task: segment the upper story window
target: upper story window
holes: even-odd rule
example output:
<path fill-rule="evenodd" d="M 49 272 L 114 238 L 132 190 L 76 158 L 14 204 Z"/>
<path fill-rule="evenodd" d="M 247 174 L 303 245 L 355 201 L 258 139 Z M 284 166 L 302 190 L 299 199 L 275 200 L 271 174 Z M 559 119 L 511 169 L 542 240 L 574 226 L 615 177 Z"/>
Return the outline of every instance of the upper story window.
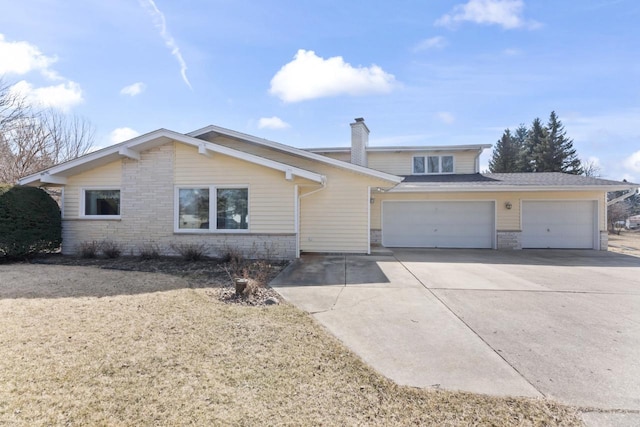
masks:
<path fill-rule="evenodd" d="M 443 156 L 413 156 L 413 174 L 445 174 L 454 172 L 453 156 L 449 155 Z"/>
<path fill-rule="evenodd" d="M 107 218 L 120 218 L 120 189 L 84 189 L 82 194 L 83 198 L 83 205 L 82 216 L 87 217 L 93 217 L 102 219 Z"/>

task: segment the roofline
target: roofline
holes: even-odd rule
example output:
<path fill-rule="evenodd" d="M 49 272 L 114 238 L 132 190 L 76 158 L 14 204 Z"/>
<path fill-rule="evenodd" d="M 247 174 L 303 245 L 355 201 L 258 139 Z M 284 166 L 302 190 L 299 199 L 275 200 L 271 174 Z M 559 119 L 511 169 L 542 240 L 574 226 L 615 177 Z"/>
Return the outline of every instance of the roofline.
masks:
<path fill-rule="evenodd" d="M 417 187 L 405 188 L 394 187 L 386 192 L 399 193 L 441 192 L 521 192 L 544 191 L 617 191 L 638 188 L 634 186 L 613 185 L 587 185 L 557 186 L 541 185 L 531 186 L 525 185 L 519 186 L 515 185 L 501 186 L 491 186 L 489 185 L 477 187 L 449 186 L 440 186 L 416 188 Z"/>
<path fill-rule="evenodd" d="M 456 151 L 479 150 L 489 149 L 493 146 L 490 144 L 473 144 L 469 145 L 454 145 L 446 146 L 448 145 L 434 146 L 384 146 L 374 147 L 370 146 L 366 148 L 367 151 L 372 152 L 387 152 L 410 151 Z M 352 149 L 349 147 L 328 147 L 326 148 L 314 148 L 304 149 L 307 151 L 317 153 L 348 152 Z"/>
<path fill-rule="evenodd" d="M 187 136 L 196 137 L 209 132 L 212 132 L 238 139 L 244 140 L 271 148 L 286 152 L 290 154 L 295 155 L 317 161 L 354 172 L 396 183 L 400 183 L 403 178 L 399 176 L 378 171 L 365 167 L 356 165 L 333 159 L 314 153 L 308 151 L 254 136 L 213 125 L 210 125 L 186 134 Z"/>
<path fill-rule="evenodd" d="M 176 141 L 202 149 L 236 158 L 284 172 L 288 175 L 290 174 L 319 183 L 326 183 L 326 177 L 320 174 L 272 160 L 202 140 L 183 134 L 165 129 L 159 129 L 132 139 L 91 153 L 19 179 L 18 184 L 25 185 L 39 180 L 45 175 L 52 176 L 81 165 L 114 154 L 122 154 L 121 151 L 128 150 L 135 151 L 136 146 L 158 139 L 165 138 L 169 141 Z"/>

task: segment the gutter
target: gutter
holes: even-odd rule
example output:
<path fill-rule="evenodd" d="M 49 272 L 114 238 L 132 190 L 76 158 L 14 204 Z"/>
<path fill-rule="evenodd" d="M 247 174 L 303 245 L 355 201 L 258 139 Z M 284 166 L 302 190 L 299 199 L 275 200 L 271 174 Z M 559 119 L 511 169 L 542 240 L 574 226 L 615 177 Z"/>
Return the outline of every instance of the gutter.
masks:
<path fill-rule="evenodd" d="M 623 201 L 632 196 L 636 194 L 637 190 L 637 188 L 631 188 L 628 193 L 626 193 L 621 196 L 616 198 L 609 201 L 607 201 L 607 206 L 610 206 L 622 201 Z"/>

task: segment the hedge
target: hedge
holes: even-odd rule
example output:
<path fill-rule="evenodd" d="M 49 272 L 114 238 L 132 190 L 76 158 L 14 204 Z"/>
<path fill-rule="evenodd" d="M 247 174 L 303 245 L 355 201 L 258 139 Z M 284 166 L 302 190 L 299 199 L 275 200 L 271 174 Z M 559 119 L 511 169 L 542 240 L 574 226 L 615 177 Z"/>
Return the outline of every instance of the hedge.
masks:
<path fill-rule="evenodd" d="M 43 190 L 39 188 L 22 186 L 0 185 L 0 258 L 7 260 L 19 260 L 29 258 L 39 253 L 53 251 L 59 248 L 62 242 L 61 215 L 58 204 Z"/>

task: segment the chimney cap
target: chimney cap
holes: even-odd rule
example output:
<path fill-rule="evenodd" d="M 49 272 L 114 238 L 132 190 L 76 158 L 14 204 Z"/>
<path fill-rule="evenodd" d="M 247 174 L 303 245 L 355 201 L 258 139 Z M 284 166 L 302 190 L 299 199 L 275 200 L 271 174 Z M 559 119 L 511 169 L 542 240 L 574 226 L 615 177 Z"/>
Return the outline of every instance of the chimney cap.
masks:
<path fill-rule="evenodd" d="M 360 117 L 361 118 L 355 118 L 355 122 L 364 122 L 364 118 Z"/>

